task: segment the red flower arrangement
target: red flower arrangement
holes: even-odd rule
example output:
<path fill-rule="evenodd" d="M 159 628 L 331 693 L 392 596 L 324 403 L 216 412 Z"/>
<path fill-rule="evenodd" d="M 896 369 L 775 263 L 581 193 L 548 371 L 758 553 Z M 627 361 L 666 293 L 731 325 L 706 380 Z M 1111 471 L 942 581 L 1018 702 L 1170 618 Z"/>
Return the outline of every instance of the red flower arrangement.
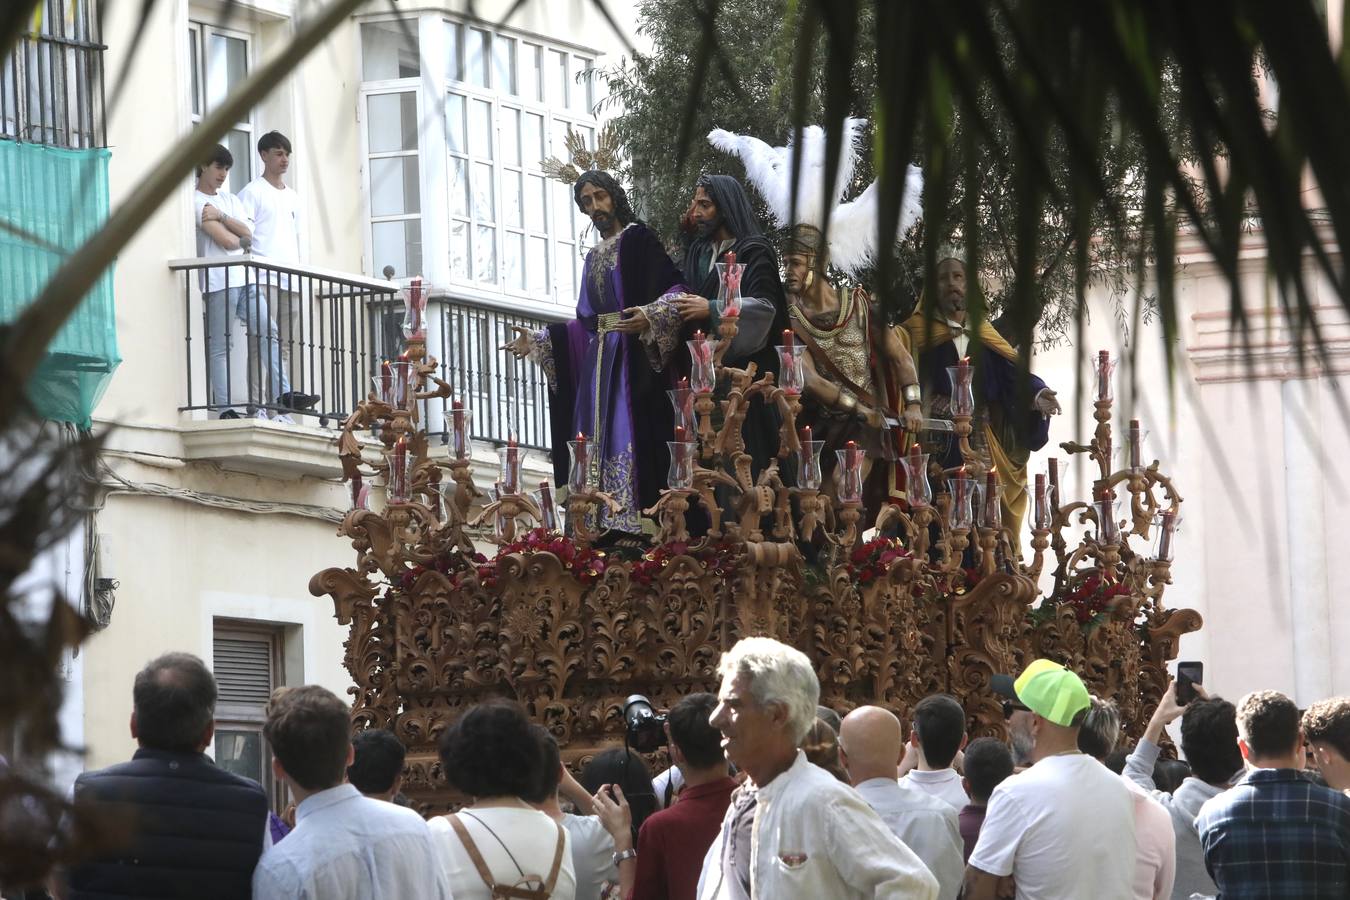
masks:
<path fill-rule="evenodd" d="M 885 576 L 893 564 L 897 561 L 912 556 L 896 538 L 877 537 L 866 542 L 854 550 L 850 555 L 847 566 L 850 579 L 860 584 L 868 584 Z"/>
<path fill-rule="evenodd" d="M 708 573 L 720 577 L 727 577 L 738 564 L 742 553 L 742 546 L 732 542 L 721 542 L 709 545 L 697 550 L 692 550 L 687 542 L 672 542 L 654 547 L 632 565 L 631 576 L 634 582 L 645 586 L 650 585 L 671 560 L 679 556 L 690 556 L 699 562 Z"/>
<path fill-rule="evenodd" d="M 1114 583 L 1108 584 L 1096 573 L 1085 578 L 1078 588 L 1067 595 L 1061 603 L 1072 608 L 1080 625 L 1087 629 L 1097 626 L 1103 621 L 1112 600 L 1116 597 L 1130 594 L 1130 589 L 1124 583 Z"/>
<path fill-rule="evenodd" d="M 410 590 L 420 576 L 430 570 L 438 571 L 454 582 L 472 567 L 486 563 L 486 558 L 480 553 L 464 554 L 456 551 L 442 555 L 427 565 L 415 565 L 406 570 L 399 578 L 399 584 L 404 591 Z"/>
<path fill-rule="evenodd" d="M 604 573 L 606 566 L 605 554 L 592 548 L 583 548 L 556 532 L 536 527 L 516 541 L 502 546 L 495 557 L 489 560 L 479 554 L 475 554 L 477 564 L 473 573 L 482 587 L 491 589 L 496 586 L 500 561 L 511 554 L 551 553 L 561 561 L 563 568 L 584 585 L 592 584 Z M 456 584 L 457 588 L 469 574 L 466 570 Z"/>

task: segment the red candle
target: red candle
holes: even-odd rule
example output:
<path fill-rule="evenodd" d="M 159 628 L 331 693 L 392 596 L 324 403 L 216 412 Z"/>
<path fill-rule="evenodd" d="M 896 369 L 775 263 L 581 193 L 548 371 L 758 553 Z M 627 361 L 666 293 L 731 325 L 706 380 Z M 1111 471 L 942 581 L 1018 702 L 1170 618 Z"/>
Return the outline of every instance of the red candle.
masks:
<path fill-rule="evenodd" d="M 1141 433 L 1140 424 L 1138 419 L 1131 419 L 1129 429 L 1129 446 L 1130 466 L 1132 470 L 1137 470 L 1141 468 L 1141 457 L 1142 453 L 1141 442 Z"/>
<path fill-rule="evenodd" d="M 519 454 L 517 442 L 513 433 L 508 440 L 506 457 L 507 461 L 506 483 L 507 493 L 516 493 L 518 488 Z"/>
<path fill-rule="evenodd" d="M 686 429 L 682 426 L 677 425 L 675 428 L 675 441 L 678 443 L 684 443 L 686 440 Z"/>
<path fill-rule="evenodd" d="M 1161 513 L 1161 533 L 1158 554 L 1159 559 L 1165 561 L 1171 560 L 1171 546 L 1175 525 L 1175 515 L 1170 509 Z"/>
<path fill-rule="evenodd" d="M 783 346 L 790 350 L 794 348 L 795 335 L 791 329 L 784 329 L 783 334 Z"/>
<path fill-rule="evenodd" d="M 970 362 L 969 356 L 964 356 L 959 361 L 959 367 L 963 369 L 969 368 Z"/>
<path fill-rule="evenodd" d="M 858 448 L 855 441 L 849 440 L 846 445 L 846 458 L 849 469 L 855 469 L 858 465 Z"/>
<path fill-rule="evenodd" d="M 1046 488 L 1046 476 L 1038 473 L 1035 477 L 1035 517 L 1037 528 L 1044 528 L 1048 523 Z"/>
<path fill-rule="evenodd" d="M 463 459 L 467 453 L 467 441 L 465 415 L 465 408 L 462 400 L 456 399 L 452 401 L 452 415 L 453 449 L 456 459 Z"/>
<path fill-rule="evenodd" d="M 1054 502 L 1058 505 L 1059 484 L 1058 471 L 1058 460 L 1053 458 L 1048 461 L 1049 486 L 1056 499 Z"/>
<path fill-rule="evenodd" d="M 400 353 L 398 358 L 400 362 L 407 362 L 409 358 L 408 353 L 405 351 Z"/>
<path fill-rule="evenodd" d="M 966 465 L 962 465 L 957 471 L 952 486 L 954 495 L 953 498 L 953 504 L 955 508 L 960 508 L 965 502 L 968 483 L 968 473 Z"/>
<path fill-rule="evenodd" d="M 1098 354 L 1098 400 L 1104 401 L 1110 399 L 1111 388 L 1110 381 L 1111 368 L 1109 352 L 1101 349 Z"/>

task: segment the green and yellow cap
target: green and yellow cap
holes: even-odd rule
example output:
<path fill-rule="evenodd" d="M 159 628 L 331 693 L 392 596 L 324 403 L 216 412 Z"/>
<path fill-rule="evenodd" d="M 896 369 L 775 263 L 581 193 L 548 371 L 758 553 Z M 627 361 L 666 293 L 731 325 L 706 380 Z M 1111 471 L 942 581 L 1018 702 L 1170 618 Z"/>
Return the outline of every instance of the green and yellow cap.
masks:
<path fill-rule="evenodd" d="M 1048 659 L 1037 659 L 1027 666 L 1013 684 L 1018 699 L 1029 709 L 1054 724 L 1069 728 L 1081 712 L 1089 708 L 1091 703 L 1088 690 L 1077 675 L 1063 666 Z"/>

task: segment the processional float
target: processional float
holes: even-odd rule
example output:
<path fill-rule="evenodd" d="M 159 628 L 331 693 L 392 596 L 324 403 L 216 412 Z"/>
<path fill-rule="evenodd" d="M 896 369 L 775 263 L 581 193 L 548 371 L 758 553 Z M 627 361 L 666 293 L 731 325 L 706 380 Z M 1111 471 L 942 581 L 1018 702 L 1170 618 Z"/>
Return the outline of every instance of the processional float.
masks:
<path fill-rule="evenodd" d="M 1112 362 L 1105 352 L 1096 358 L 1095 434 L 1087 444 L 1064 443 L 1063 450 L 1084 456 L 1097 475 L 1087 500 L 1062 499 L 1059 460 L 1034 478 L 1030 562 L 1002 523 L 996 476 L 971 439 L 975 406 L 970 365 L 952 366 L 952 440 L 959 442 L 963 465 L 944 471 L 931 447 L 917 442 L 904 457 L 906 503 L 881 508 L 874 538 L 862 539 L 862 450 L 851 445 L 840 448 L 833 486 L 820 480 L 822 443 L 794 425 L 803 400 L 802 348 L 785 333 L 778 376 L 725 366 L 722 358 L 738 330 L 739 264 L 723 265 L 718 332 L 689 341 L 690 377 L 669 392 L 676 413 L 667 490 L 646 514 L 656 525 L 650 548 L 596 547 L 596 512 L 615 501 L 598 488 L 598 448 L 584 433 L 571 442 L 570 481 L 560 499 L 546 481 L 531 492 L 521 481 L 521 450 L 513 441 L 498 449 L 500 474 L 489 497 L 475 488 L 472 474 L 470 414 L 425 353 L 424 298 L 416 282 L 405 296 L 405 353 L 380 367 L 371 392 L 344 424 L 338 445 L 353 504 L 338 529 L 358 553 L 355 567 L 326 569 L 311 578 L 311 593 L 332 596 L 339 622 L 350 628 L 344 662 L 354 682 L 353 726 L 390 728 L 410 748 L 404 790 L 426 813 L 443 809 L 454 799 L 438 768 L 436 738 L 461 711 L 492 696 L 512 697 L 556 736 L 566 759 L 575 763 L 623 739 L 625 697 L 644 693 L 660 708 L 693 691 L 716 691 L 718 656 L 742 636 L 769 635 L 800 648 L 816 664 L 824 703 L 840 710 L 877 703 L 905 716 L 918 700 L 937 691 L 954 695 L 968 712 L 971 736 L 1004 735 L 1004 713 L 989 681 L 1040 656 L 1058 660 L 1082 675 L 1091 690 L 1118 702 L 1127 733 L 1137 737 L 1161 694 L 1181 636 L 1202 626 L 1196 611 L 1164 607 L 1181 497 L 1157 461 L 1144 465 L 1139 425 L 1132 421 L 1121 467 L 1113 465 Z M 740 427 L 754 397 L 776 406 L 782 418 L 779 458 L 794 472 L 785 482 L 775 461 L 754 477 Z M 417 409 L 421 400 L 448 404 L 449 452 L 433 455 Z M 692 540 L 686 525 L 690 508 L 705 512 L 707 532 Z M 384 484 L 384 508 L 370 509 L 372 477 Z M 379 453 L 362 452 L 361 431 L 376 434 Z M 475 550 L 474 535 L 498 548 L 490 560 Z M 1039 586 L 1047 564 L 1053 587 L 1042 597 Z"/>

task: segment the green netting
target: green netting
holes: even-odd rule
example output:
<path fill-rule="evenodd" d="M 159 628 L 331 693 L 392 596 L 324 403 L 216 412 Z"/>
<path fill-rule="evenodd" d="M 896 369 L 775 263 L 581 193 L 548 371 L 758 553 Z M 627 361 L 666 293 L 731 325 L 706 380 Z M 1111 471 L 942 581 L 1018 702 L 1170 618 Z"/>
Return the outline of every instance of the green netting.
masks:
<path fill-rule="evenodd" d="M 12 321 L 38 294 L 66 256 L 106 222 L 109 210 L 108 149 L 70 150 L 0 139 L 0 324 Z M 120 359 L 116 343 L 112 268 L 108 268 L 49 347 L 42 365 L 29 385 L 29 395 L 39 415 L 89 428 L 94 408 Z"/>

